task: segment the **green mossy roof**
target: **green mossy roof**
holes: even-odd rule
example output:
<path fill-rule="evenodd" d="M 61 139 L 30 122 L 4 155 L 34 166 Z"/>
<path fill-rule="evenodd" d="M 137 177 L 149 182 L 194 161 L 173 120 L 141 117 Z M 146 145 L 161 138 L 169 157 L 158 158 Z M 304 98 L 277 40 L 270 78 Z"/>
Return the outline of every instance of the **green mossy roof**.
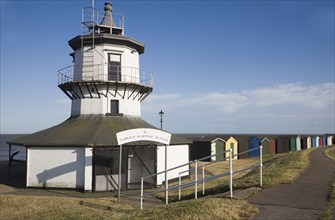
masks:
<path fill-rule="evenodd" d="M 28 147 L 37 146 L 50 147 L 74 147 L 72 146 L 81 147 L 104 146 L 118 146 L 116 136 L 118 132 L 130 129 L 141 128 L 149 128 L 158 129 L 146 122 L 141 117 L 123 116 L 88 115 L 81 115 L 76 117 L 72 117 L 65 121 L 57 125 L 47 129 L 28 135 L 7 142 L 8 144 L 25 146 Z M 172 134 L 170 145 L 186 144 L 192 143 L 189 140 Z M 151 144 L 149 143 L 141 143 L 144 144 Z"/>

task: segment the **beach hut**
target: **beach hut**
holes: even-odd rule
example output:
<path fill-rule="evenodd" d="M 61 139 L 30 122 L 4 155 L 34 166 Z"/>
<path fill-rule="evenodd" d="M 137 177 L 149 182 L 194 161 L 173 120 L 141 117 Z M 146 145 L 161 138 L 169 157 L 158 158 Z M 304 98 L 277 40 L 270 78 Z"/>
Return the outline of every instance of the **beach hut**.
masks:
<path fill-rule="evenodd" d="M 286 136 L 284 136 L 283 139 L 283 151 L 287 153 L 290 152 L 290 138 Z"/>
<path fill-rule="evenodd" d="M 301 148 L 302 150 L 307 149 L 307 137 L 302 137 L 301 140 Z"/>
<path fill-rule="evenodd" d="M 314 139 L 310 136 L 308 136 L 307 139 L 307 149 L 309 149 L 313 147 L 312 140 Z"/>
<path fill-rule="evenodd" d="M 320 136 L 316 136 L 315 139 L 315 147 L 319 147 L 320 145 Z"/>
<path fill-rule="evenodd" d="M 269 154 L 272 155 L 276 154 L 276 139 L 272 137 L 269 142 Z"/>
<path fill-rule="evenodd" d="M 262 147 L 263 147 L 262 151 L 263 155 L 268 155 L 269 153 L 269 146 L 270 140 L 268 138 L 264 137 L 261 142 Z"/>
<path fill-rule="evenodd" d="M 213 155 L 217 154 L 226 150 L 225 143 L 225 141 L 223 139 L 219 138 L 215 138 L 215 139 L 211 141 L 211 155 Z M 215 156 L 210 160 L 215 161 L 224 160 L 227 155 L 228 154 L 220 154 Z"/>
<path fill-rule="evenodd" d="M 104 10 L 104 15 L 101 20 L 92 19 L 94 7 L 82 8 L 82 32 L 68 42 L 73 51 L 71 54 L 74 65 L 58 70 L 59 76 L 58 86 L 71 101 L 71 117 L 57 125 L 39 132 L 9 141 L 9 145 L 25 146 L 27 150 L 26 157 L 27 168 L 26 173 L 26 187 L 61 188 L 67 188 L 88 191 L 99 191 L 122 190 L 140 188 L 141 177 L 153 174 L 188 162 L 190 141 L 157 128 L 141 119 L 141 102 L 153 91 L 152 74 L 139 69 L 139 56 L 144 53 L 144 44 L 136 40 L 124 35 L 123 17 L 112 13 L 112 3 L 105 3 Z M 144 185 L 151 187 L 163 184 L 164 174 L 147 180 Z M 179 172 L 187 170 L 189 166 L 184 166 L 168 174 L 168 179 L 173 179 L 179 177 Z M 127 135 L 123 139 L 118 137 L 122 134 Z M 187 172 L 182 176 L 188 176 Z"/>
<path fill-rule="evenodd" d="M 232 135 L 225 143 L 225 150 L 227 150 L 231 148 L 232 150 L 233 148 L 233 155 L 236 155 L 234 156 L 233 156 L 233 160 L 239 159 L 238 158 L 238 142 Z M 226 153 L 225 157 L 229 157 L 229 153 Z"/>
<path fill-rule="evenodd" d="M 259 157 L 259 150 L 254 150 L 252 149 L 255 149 L 259 147 L 260 145 L 260 141 L 258 137 L 254 136 L 253 136 L 249 138 L 249 150 L 252 150 L 254 151 L 250 151 L 249 154 L 249 156 L 250 158 L 255 157 Z"/>
<path fill-rule="evenodd" d="M 317 147 L 317 143 L 316 136 L 314 136 L 310 139 L 312 139 L 312 148 L 313 148 Z"/>
<path fill-rule="evenodd" d="M 323 140 L 323 145 L 326 146 L 327 146 L 327 135 L 326 134 L 322 136 Z"/>
<path fill-rule="evenodd" d="M 190 157 L 189 160 L 194 161 L 194 160 L 198 160 L 202 158 L 207 157 L 211 155 L 215 154 L 216 150 L 215 147 L 213 150 L 212 145 L 212 143 L 213 137 L 207 137 L 203 136 L 205 137 L 192 137 L 186 138 L 192 142 L 190 145 L 189 149 L 189 153 Z M 205 161 L 210 161 L 213 159 L 209 158 Z"/>
<path fill-rule="evenodd" d="M 327 144 L 329 145 L 333 145 L 334 144 L 333 139 L 334 141 L 334 136 L 330 135 L 328 135 L 327 138 Z"/>
<path fill-rule="evenodd" d="M 295 152 L 297 149 L 296 142 L 296 138 L 294 137 L 292 137 L 288 140 L 290 140 L 290 150 L 291 152 Z"/>
<path fill-rule="evenodd" d="M 283 153 L 284 151 L 284 141 L 282 137 L 278 137 L 276 141 L 276 151 L 277 155 L 279 153 Z"/>
<path fill-rule="evenodd" d="M 243 153 L 249 150 L 249 140 L 247 136 L 245 135 L 237 135 L 239 136 L 235 136 L 238 142 L 238 150 L 239 154 L 238 158 L 240 159 L 249 158 L 249 153 Z"/>
<path fill-rule="evenodd" d="M 302 148 L 302 139 L 300 135 L 299 134 L 296 138 L 296 147 L 297 151 L 300 151 Z"/>
<path fill-rule="evenodd" d="M 324 145 L 323 140 L 323 136 L 321 134 L 319 137 L 319 146 L 323 146 Z"/>

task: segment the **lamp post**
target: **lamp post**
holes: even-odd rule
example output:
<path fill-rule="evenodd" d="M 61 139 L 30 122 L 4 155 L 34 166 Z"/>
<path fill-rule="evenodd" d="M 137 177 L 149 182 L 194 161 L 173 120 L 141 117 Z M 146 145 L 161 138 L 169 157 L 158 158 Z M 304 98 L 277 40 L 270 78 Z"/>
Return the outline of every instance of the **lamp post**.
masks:
<path fill-rule="evenodd" d="M 165 180 L 165 203 L 168 204 L 168 187 L 167 170 L 167 145 L 165 145 L 165 174 L 164 172 Z M 163 119 L 164 113 L 162 110 L 158 113 L 160 117 L 160 129 L 162 130 Z"/>
<path fill-rule="evenodd" d="M 162 110 L 159 112 L 160 120 L 160 126 L 161 124 L 160 129 L 162 130 L 163 119 L 164 113 Z"/>

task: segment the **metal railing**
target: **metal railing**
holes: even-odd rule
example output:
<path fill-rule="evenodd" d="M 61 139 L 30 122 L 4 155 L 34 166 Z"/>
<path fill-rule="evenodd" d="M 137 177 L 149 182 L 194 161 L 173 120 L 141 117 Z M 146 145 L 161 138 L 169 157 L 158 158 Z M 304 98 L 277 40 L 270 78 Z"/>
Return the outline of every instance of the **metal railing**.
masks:
<path fill-rule="evenodd" d="M 58 70 L 58 85 L 71 82 L 82 82 L 93 81 L 116 82 L 121 82 L 137 84 L 150 87 L 153 87 L 153 74 L 147 71 L 142 70 L 138 68 L 133 67 L 121 66 L 110 65 L 104 64 L 94 64 L 96 65 L 91 65 L 69 66 L 62 69 Z"/>
<path fill-rule="evenodd" d="M 205 182 L 206 182 L 229 175 L 229 181 L 230 197 L 233 198 L 233 174 L 242 172 L 253 169 L 259 167 L 260 171 L 260 186 L 262 186 L 262 169 L 263 165 L 262 158 L 263 157 L 262 152 L 262 148 L 261 144 L 259 147 L 252 149 L 233 155 L 232 147 L 228 150 L 217 153 L 218 154 L 208 156 L 179 166 L 162 171 L 158 173 L 147 176 L 141 178 L 141 193 L 140 197 L 141 203 L 140 207 L 143 209 L 143 201 L 144 197 L 150 196 L 162 192 L 166 192 L 165 197 L 166 195 L 166 204 L 168 204 L 168 191 L 171 190 L 178 189 L 178 199 L 181 200 L 181 189 L 186 188 L 193 186 L 195 187 L 194 192 L 196 200 L 198 196 L 198 183 L 202 183 L 202 192 L 205 196 Z M 168 187 L 168 179 L 165 180 L 165 189 L 155 191 L 144 194 L 143 191 L 143 187 L 144 179 L 162 174 L 189 165 L 194 163 L 196 167 L 179 172 L 179 181 L 178 185 Z M 234 157 L 243 154 L 248 153 L 255 150 L 259 150 L 260 155 L 259 156 L 260 160 L 259 165 L 255 165 L 248 167 L 244 169 L 233 171 L 233 166 L 232 162 Z M 214 164 L 221 161 L 229 158 L 229 171 L 221 173 L 217 175 L 205 178 L 205 167 L 209 165 Z M 223 160 L 209 162 L 209 163 L 198 166 L 198 162 L 226 153 L 229 152 L 229 156 L 222 159 Z M 194 168 L 194 175 L 195 179 L 192 181 L 182 184 L 181 181 L 181 174 L 193 170 Z M 198 181 L 198 168 L 202 168 L 202 178 Z"/>
<path fill-rule="evenodd" d="M 96 9 L 92 7 L 83 7 L 82 10 L 82 23 L 88 26 L 96 26 L 101 24 L 103 20 L 104 16 L 104 13 L 100 13 L 99 10 Z M 124 29 L 124 16 L 123 14 L 115 13 L 113 11 L 112 15 L 113 27 Z"/>

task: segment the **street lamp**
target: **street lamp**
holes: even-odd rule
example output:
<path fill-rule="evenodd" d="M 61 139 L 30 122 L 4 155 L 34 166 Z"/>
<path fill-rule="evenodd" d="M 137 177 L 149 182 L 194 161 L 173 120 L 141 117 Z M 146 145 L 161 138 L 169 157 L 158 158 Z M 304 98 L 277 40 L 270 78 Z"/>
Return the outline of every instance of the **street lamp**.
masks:
<path fill-rule="evenodd" d="M 159 112 L 160 120 L 160 125 L 161 125 L 160 129 L 162 130 L 163 119 L 164 113 L 162 110 Z"/>

